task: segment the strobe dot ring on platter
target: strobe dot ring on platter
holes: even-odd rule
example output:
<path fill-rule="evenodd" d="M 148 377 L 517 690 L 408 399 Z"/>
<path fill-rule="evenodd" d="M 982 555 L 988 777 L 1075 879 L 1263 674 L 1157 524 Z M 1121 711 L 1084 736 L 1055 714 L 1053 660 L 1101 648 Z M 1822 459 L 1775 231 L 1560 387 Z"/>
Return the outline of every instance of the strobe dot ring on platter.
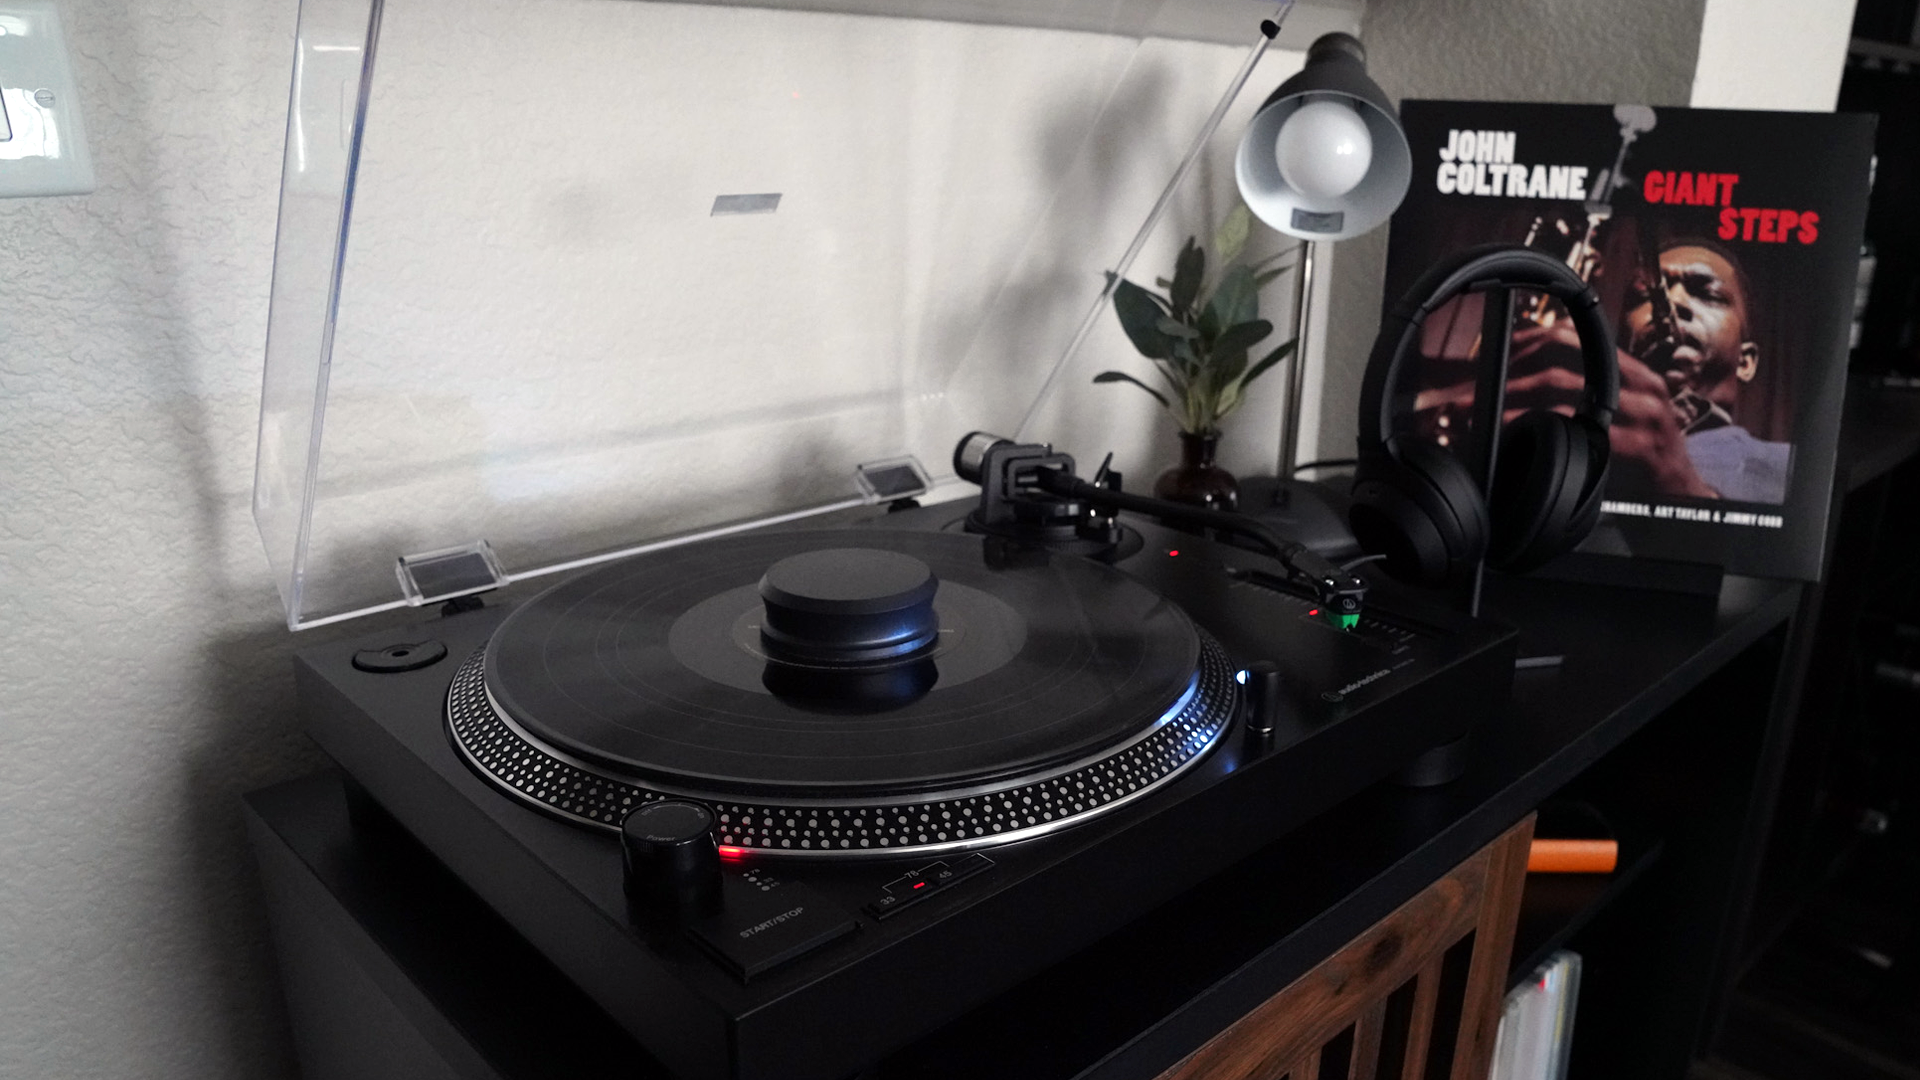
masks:
<path fill-rule="evenodd" d="M 1229 662 L 1218 645 L 1152 591 L 1104 565 L 1038 553 L 998 562 L 977 538 L 871 530 L 775 534 L 637 567 L 619 564 L 550 591 L 516 612 L 457 672 L 447 702 L 448 733 L 469 765 L 510 797 L 579 824 L 611 830 L 637 806 L 662 797 L 695 797 L 714 809 L 719 843 L 772 854 L 861 856 L 952 850 L 1022 839 L 1110 810 L 1167 783 L 1205 755 L 1225 728 L 1238 700 Z M 924 593 L 902 553 L 924 561 L 938 581 L 939 642 L 888 662 L 923 669 L 906 689 L 845 700 L 842 670 L 829 670 L 826 698 L 790 694 L 774 676 L 787 663 L 761 649 L 756 583 L 759 570 L 793 554 L 825 552 L 828 565 L 848 551 L 884 551 L 917 597 Z M 856 603 L 877 610 L 918 602 L 889 595 Z M 849 666 L 870 683 L 874 665 L 864 660 Z"/>
<path fill-rule="evenodd" d="M 1235 707 L 1233 676 L 1223 651 L 1208 637 L 1192 690 L 1165 719 L 1132 743 L 1046 777 L 976 791 L 851 801 L 798 799 L 752 802 L 623 777 L 538 744 L 488 701 L 479 651 L 457 673 L 448 701 L 448 724 L 456 746 L 471 767 L 509 796 L 542 811 L 585 826 L 616 832 L 626 815 L 644 803 L 664 798 L 693 798 L 708 803 L 718 818 L 717 843 L 774 856 L 867 857 L 945 852 L 1005 843 L 1043 834 L 1112 810 L 1167 784 L 1206 755 L 1224 731 Z"/>

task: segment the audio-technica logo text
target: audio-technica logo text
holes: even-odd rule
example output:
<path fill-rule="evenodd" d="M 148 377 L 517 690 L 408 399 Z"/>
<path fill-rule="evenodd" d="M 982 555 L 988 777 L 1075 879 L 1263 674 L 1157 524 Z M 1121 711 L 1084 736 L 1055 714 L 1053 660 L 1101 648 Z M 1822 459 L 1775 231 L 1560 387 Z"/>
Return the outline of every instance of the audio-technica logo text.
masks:
<path fill-rule="evenodd" d="M 772 917 L 752 927 L 740 931 L 739 935 L 743 940 L 750 937 L 801 915 L 804 910 L 804 907 L 797 907 L 789 911 Z"/>
<path fill-rule="evenodd" d="M 1390 674 L 1392 668 L 1382 668 L 1337 690 L 1326 691 L 1321 695 L 1323 700 L 1330 702 L 1338 702 L 1354 692 Z"/>

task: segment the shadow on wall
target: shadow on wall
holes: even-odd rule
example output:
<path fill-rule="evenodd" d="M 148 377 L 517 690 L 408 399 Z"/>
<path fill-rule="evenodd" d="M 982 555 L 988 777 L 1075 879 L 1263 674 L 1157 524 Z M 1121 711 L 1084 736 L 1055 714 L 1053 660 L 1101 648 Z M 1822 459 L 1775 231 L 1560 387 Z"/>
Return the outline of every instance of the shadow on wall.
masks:
<path fill-rule="evenodd" d="M 974 399 L 984 415 L 965 418 L 974 428 L 1002 424 L 1008 437 L 1041 390 L 1046 373 L 1062 359 L 1082 316 L 1103 288 L 1103 275 L 1124 250 L 1162 184 L 1173 175 L 1203 116 L 1168 117 L 1168 101 L 1182 99 L 1183 74 L 1175 70 L 1176 56 L 1137 57 L 1091 126 L 1080 126 L 1060 111 L 1037 108 L 1028 151 L 1043 172 L 1053 198 L 1035 227 L 1034 238 L 1009 267 L 1003 285 L 986 312 L 951 312 L 939 340 L 955 344 L 942 354 L 961 358 L 942 378 L 941 387 L 964 400 Z M 1159 237 L 1196 231 L 1181 215 L 1205 221 L 1216 212 L 1211 195 L 1215 185 L 1205 157 L 1183 186 L 1182 198 L 1159 228 Z M 1083 392 L 1091 360 L 1083 348 L 1052 388 L 1051 397 Z M 1028 432 L 1030 437 L 1059 442 L 1067 432 Z M 1152 422 L 1172 431 L 1164 413 L 1154 412 Z"/>
<path fill-rule="evenodd" d="M 179 488 L 190 493 L 171 521 L 147 523 L 167 540 L 145 589 L 159 589 L 166 602 L 185 592 L 210 624 L 257 612 L 262 628 L 203 642 L 201 660 L 188 672 L 126 672 L 152 691 L 184 690 L 211 708 L 183 734 L 178 772 L 155 762 L 154 776 L 177 776 L 181 788 L 142 805 L 149 861 L 123 869 L 143 876 L 164 874 L 161 899 L 199 923 L 155 932 L 155 947 L 202 970 L 129 972 L 142 996 L 205 990 L 215 999 L 189 1007 L 224 1025 L 225 1048 L 177 1049 L 173 1059 L 226 1065 L 251 1078 L 293 1077 L 293 1058 L 269 949 L 259 885 L 246 845 L 238 798 L 241 792 L 322 766 L 324 759 L 296 729 L 287 658 L 295 641 L 274 619 L 273 598 L 256 573 L 235 574 L 227 568 L 257 566 L 257 556 L 233 558 L 233 544 L 259 544 L 251 529 L 235 530 L 235 452 L 252 455 L 220 437 L 235 426 L 215 365 L 259 357 L 231 341 L 264 327 L 273 234 L 271 192 L 279 172 L 278 133 L 284 126 L 284 83 L 263 108 L 246 99 L 219 118 L 258 127 L 232 133 L 236 149 L 272 145 L 270 154 L 233 154 L 207 174 L 183 175 L 180 142 L 214 121 L 211 113 L 176 112 L 183 97 L 231 101 L 246 68 L 229 55 L 176 66 L 166 86 L 137 72 L 117 72 L 92 98 L 96 146 L 105 149 L 100 190 L 80 205 L 114 238 L 114 278 L 137 296 L 119 306 L 137 320 L 137 392 L 163 444 L 139 449 L 148 460 L 179 464 Z M 151 9 L 146 18 L 100 15 L 85 20 L 85 75 L 139 58 L 150 76 L 155 60 L 199 37 L 156 34 Z M 278 65 L 292 56 L 292 6 L 270 18 L 248 19 L 217 41 L 232 53 L 269 41 Z M 247 220 L 245 239 L 258 245 L 236 254 L 213 254 L 205 234 L 192 225 L 230 211 Z M 207 296 L 251 280 L 257 266 L 258 284 L 241 297 L 254 311 L 208 313 Z M 141 1052 L 125 1031 L 104 1041 L 107 1053 Z M 223 1032 L 180 1029 L 173 1039 L 196 1040 Z M 192 211 L 168 206 L 168 195 L 194 199 Z M 152 1022 L 151 1016 L 126 1017 L 130 1032 Z M 186 864 L 178 869 L 157 863 L 175 852 Z M 177 633 L 192 638 L 204 632 L 189 621 Z M 130 937 L 144 934 L 144 921 L 124 927 Z M 256 237 L 253 219 L 267 225 Z"/>

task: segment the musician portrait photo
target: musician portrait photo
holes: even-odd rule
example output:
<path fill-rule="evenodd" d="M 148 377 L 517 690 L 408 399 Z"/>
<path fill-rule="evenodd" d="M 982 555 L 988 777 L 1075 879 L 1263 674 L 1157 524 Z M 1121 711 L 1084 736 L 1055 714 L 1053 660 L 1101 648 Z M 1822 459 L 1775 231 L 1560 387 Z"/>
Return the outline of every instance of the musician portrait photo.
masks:
<path fill-rule="evenodd" d="M 1608 498 L 1652 502 L 1676 499 L 1723 500 L 1778 506 L 1787 501 L 1792 460 L 1791 359 L 1769 342 L 1785 314 L 1768 308 L 1769 291 L 1757 287 L 1741 256 L 1724 243 L 1693 235 L 1641 237 L 1636 221 L 1614 220 L 1616 243 L 1586 251 L 1579 270 L 1594 283 L 1614 332 L 1622 391 L 1610 433 L 1612 453 Z M 1413 412 L 1402 418 L 1402 429 L 1445 445 L 1464 437 L 1471 422 L 1476 365 L 1481 346 L 1483 298 L 1470 294 L 1435 312 L 1424 325 Z M 1555 300 L 1522 301 L 1511 340 L 1504 421 L 1532 409 L 1551 409 L 1571 416 L 1583 388 L 1577 332 Z"/>
<path fill-rule="evenodd" d="M 1758 437 L 1742 423 L 1742 388 L 1753 384 L 1766 359 L 1753 331 L 1754 288 L 1735 254 L 1722 245 L 1703 238 L 1681 238 L 1660 245 L 1656 260 L 1636 269 L 1622 299 L 1616 334 L 1621 381 L 1620 403 L 1611 432 L 1613 482 L 1609 492 L 1618 496 L 1684 497 L 1775 504 L 1785 502 L 1792 454 L 1791 443 Z M 1568 320 L 1525 326 L 1514 333 L 1511 370 L 1522 373 L 1509 381 L 1506 401 L 1509 417 L 1530 408 L 1554 408 L 1569 414 L 1583 384 L 1578 369 L 1578 342 Z"/>

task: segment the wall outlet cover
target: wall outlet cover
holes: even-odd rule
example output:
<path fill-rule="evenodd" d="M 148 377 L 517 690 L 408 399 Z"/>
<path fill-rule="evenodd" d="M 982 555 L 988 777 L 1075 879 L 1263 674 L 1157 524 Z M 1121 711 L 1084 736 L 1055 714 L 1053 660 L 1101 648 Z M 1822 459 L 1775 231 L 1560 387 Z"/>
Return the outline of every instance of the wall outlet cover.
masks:
<path fill-rule="evenodd" d="M 53 0 L 0 0 L 0 133 L 0 197 L 82 194 L 94 191 L 95 182 L 73 70 L 57 8 Z"/>

